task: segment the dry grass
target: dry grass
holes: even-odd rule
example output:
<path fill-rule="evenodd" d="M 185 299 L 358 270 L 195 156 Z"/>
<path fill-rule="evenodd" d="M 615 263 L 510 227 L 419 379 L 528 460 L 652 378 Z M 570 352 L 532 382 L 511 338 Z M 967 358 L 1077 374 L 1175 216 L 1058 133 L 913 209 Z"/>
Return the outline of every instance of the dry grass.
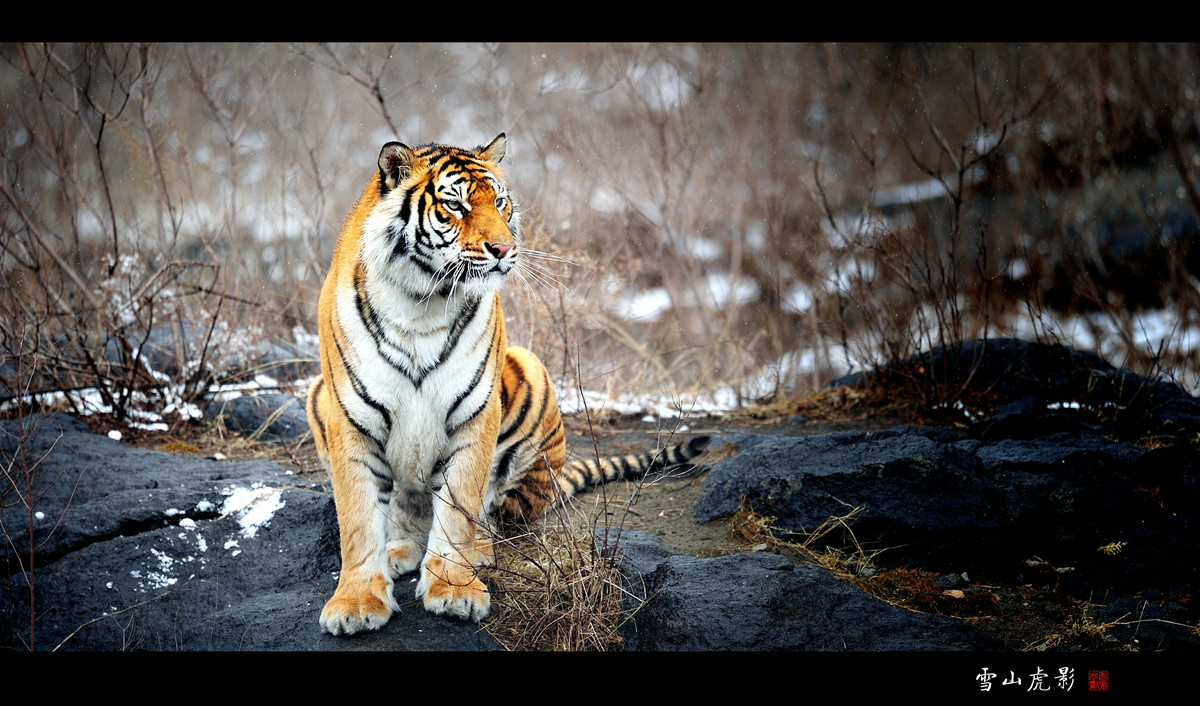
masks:
<path fill-rule="evenodd" d="M 632 495 L 620 500 L 607 483 L 592 489 L 593 497 L 583 500 L 558 496 L 545 515 L 516 533 L 509 527 L 505 537 L 496 537 L 496 565 L 482 572 L 491 587 L 493 613 L 483 626 L 507 651 L 615 651 L 624 648 L 617 629 L 629 616 L 623 609 L 622 600 L 627 594 L 619 549 L 619 533 L 646 481 L 646 477 L 630 483 Z M 589 413 L 584 415 L 590 436 L 595 439 L 594 419 Z M 666 436 L 669 443 L 673 431 Z"/>
<path fill-rule="evenodd" d="M 1076 645 L 1093 649 L 1103 647 L 1106 634 L 1115 626 L 1132 624 L 1115 621 L 1103 622 L 1097 619 L 1103 606 L 1080 600 L 1065 624 L 1058 629 L 1031 643 L 1024 648 L 1028 651 L 1042 651 L 1066 645 Z"/>
<path fill-rule="evenodd" d="M 743 541 L 776 551 L 799 561 L 824 567 L 840 579 L 889 604 L 916 612 L 928 613 L 976 622 L 992 620 L 1004 616 L 1004 607 L 995 587 L 974 586 L 966 590 L 941 588 L 936 581 L 937 574 L 906 568 L 879 569 L 874 560 L 886 550 L 865 551 L 849 527 L 864 508 L 856 507 L 841 516 L 831 516 L 813 532 L 792 534 L 787 538 L 782 538 L 773 518 L 758 512 L 744 503 L 731 521 L 731 532 Z M 836 531 L 845 539 L 834 545 L 826 543 Z"/>
<path fill-rule="evenodd" d="M 769 403 L 751 407 L 745 412 L 757 417 L 780 418 L 792 415 L 801 415 L 813 422 L 823 424 L 873 424 L 918 423 L 925 411 L 919 399 L 869 382 L 864 382 L 855 385 L 833 388 L 798 397 L 783 397 Z"/>
<path fill-rule="evenodd" d="M 773 518 L 759 512 L 749 505 L 743 496 L 740 508 L 730 521 L 730 531 L 733 536 L 749 544 L 780 552 L 807 563 L 821 565 L 843 580 L 855 581 L 860 575 L 872 573 L 874 559 L 885 550 L 868 551 L 862 548 L 855 537 L 851 527 L 854 518 L 861 513 L 863 507 L 853 507 L 844 515 L 832 516 L 811 532 L 799 533 L 784 532 L 778 529 Z M 850 540 L 843 546 L 836 546 L 826 543 L 836 533 Z"/>
<path fill-rule="evenodd" d="M 624 646 L 617 630 L 622 618 L 623 581 L 619 554 L 610 543 L 612 518 L 606 494 L 600 504 L 576 503 L 573 498 L 558 496 L 545 515 L 518 531 L 508 527 L 505 537 L 495 537 L 496 564 L 482 573 L 492 587 L 493 613 L 483 626 L 507 651 L 618 651 Z"/>
<path fill-rule="evenodd" d="M 1 148 L 0 201 L 12 217 L 0 222 L 4 294 L 0 299 L 0 379 L 15 388 L 4 360 L 39 353 L 36 387 L 95 386 L 118 416 L 139 405 L 138 393 L 197 399 L 212 381 L 241 373 L 250 361 L 234 349 L 313 327 L 317 298 L 338 225 L 371 173 L 380 138 L 474 144 L 506 129 L 515 148 L 505 164 L 522 207 L 524 247 L 566 259 L 541 258 L 505 296 L 513 342 L 537 350 L 556 379 L 613 394 L 707 394 L 720 390 L 743 402 L 815 388 L 846 364 L 861 368 L 998 328 L 1002 319 L 1030 319 L 1036 336 L 1058 335 L 1045 318 L 1095 308 L 1119 325 L 1111 347 L 1145 369 L 1148 351 L 1182 376 L 1198 366 L 1155 348 L 1101 277 L 1114 264 L 1077 245 L 1069 225 L 1085 208 L 1082 185 L 1115 182 L 1124 159 L 1186 170 L 1195 159 L 1196 55 L 1186 46 L 1078 45 L 414 45 L 399 53 L 390 45 L 173 45 L 28 43 L 0 46 L 0 92 L 14 108 L 5 126 L 14 139 Z M 1140 208 L 1131 185 L 1102 199 L 1144 216 L 1143 228 L 1166 252 L 1164 271 L 1153 276 L 1181 321 L 1194 321 L 1200 304 L 1186 264 L 1157 212 Z M 184 368 L 168 383 L 138 357 L 147 333 L 168 323 L 204 329 L 195 350 L 173 351 Z M 1187 173 L 1179 189 L 1155 186 L 1183 206 L 1200 204 L 1194 179 Z M 920 183 L 939 183 L 936 196 L 909 204 L 892 193 Z M 1026 203 L 1039 204 L 1045 218 L 1031 224 L 1017 218 Z M 642 294 L 668 305 L 647 313 Z M 1091 110 L 1095 95 L 1106 95 L 1106 111 Z M 1129 150 L 1151 144 L 1151 158 Z"/>
<path fill-rule="evenodd" d="M 1112 635 L 1117 629 L 1153 623 L 1161 623 L 1185 628 L 1193 635 L 1200 636 L 1200 626 L 1183 624 L 1171 621 L 1133 617 L 1129 614 L 1110 620 L 1103 620 L 1099 617 L 1105 606 L 1086 601 L 1074 601 L 1068 617 L 1063 624 L 1039 639 L 1028 644 L 1024 650 L 1041 651 L 1069 646 L 1074 649 L 1117 649 L 1123 651 L 1133 651 L 1137 649 L 1134 644 L 1123 644 Z"/>
<path fill-rule="evenodd" d="M 618 556 L 602 550 L 588 524 L 570 516 L 575 510 L 560 505 L 558 510 L 518 535 L 501 540 L 497 545 L 497 565 L 482 572 L 491 586 L 493 614 L 482 626 L 508 651 L 608 651 L 621 649 L 623 642 L 616 632 L 622 618 L 621 598 L 623 591 Z"/>

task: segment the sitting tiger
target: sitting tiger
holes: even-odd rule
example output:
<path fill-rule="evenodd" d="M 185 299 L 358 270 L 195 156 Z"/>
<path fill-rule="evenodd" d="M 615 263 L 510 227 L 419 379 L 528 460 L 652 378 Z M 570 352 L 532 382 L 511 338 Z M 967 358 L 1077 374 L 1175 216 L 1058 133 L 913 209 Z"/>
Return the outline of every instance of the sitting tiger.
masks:
<path fill-rule="evenodd" d="M 498 291 L 520 258 L 519 219 L 499 165 L 505 154 L 505 134 L 472 151 L 433 143 L 413 148 L 394 141 L 382 146 L 377 171 L 345 221 L 318 304 L 321 373 L 308 390 L 307 414 L 318 452 L 330 469 L 340 529 L 342 567 L 337 589 L 320 614 L 322 629 L 336 635 L 380 628 L 399 607 L 392 595 L 394 578 L 420 567 L 416 595 L 431 612 L 479 621 L 490 612 L 490 597 L 475 569 L 494 560 L 490 537 L 498 525 L 538 517 L 556 497 L 566 497 L 596 482 L 641 476 L 654 467 L 687 463 L 707 446 L 706 436 L 650 455 L 565 464 L 564 432 L 554 390 L 544 365 L 530 350 L 508 346 Z"/>

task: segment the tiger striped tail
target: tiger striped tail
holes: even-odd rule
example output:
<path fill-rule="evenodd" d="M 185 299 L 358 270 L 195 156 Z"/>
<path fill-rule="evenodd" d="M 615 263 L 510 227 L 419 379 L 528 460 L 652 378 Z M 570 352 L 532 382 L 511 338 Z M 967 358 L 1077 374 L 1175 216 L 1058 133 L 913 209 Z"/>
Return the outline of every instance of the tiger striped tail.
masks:
<path fill-rule="evenodd" d="M 640 478 L 652 472 L 684 465 L 699 456 L 709 445 L 711 438 L 705 435 L 695 437 L 683 443 L 666 447 L 656 452 L 647 452 L 607 458 L 571 461 L 563 466 L 558 476 L 559 487 L 565 495 L 570 496 L 582 491 L 588 487 L 618 480 L 631 480 Z"/>

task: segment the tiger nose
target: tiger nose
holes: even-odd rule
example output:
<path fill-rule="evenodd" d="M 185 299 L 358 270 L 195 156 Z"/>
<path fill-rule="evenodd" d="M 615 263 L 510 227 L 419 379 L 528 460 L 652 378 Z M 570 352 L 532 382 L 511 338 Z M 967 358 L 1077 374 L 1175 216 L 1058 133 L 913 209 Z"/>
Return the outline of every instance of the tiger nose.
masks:
<path fill-rule="evenodd" d="M 502 259 L 514 246 L 513 244 L 494 244 L 486 242 L 485 241 L 484 246 L 492 255 L 498 259 Z"/>

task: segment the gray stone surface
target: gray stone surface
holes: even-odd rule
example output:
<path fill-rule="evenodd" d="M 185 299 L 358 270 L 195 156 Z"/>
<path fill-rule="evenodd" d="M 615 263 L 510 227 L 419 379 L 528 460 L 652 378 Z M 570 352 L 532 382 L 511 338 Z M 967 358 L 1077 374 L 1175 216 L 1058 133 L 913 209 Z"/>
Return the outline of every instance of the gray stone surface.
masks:
<path fill-rule="evenodd" d="M 280 393 L 262 393 L 210 401 L 205 410 L 205 417 L 212 419 L 222 417 L 226 428 L 263 441 L 287 441 L 296 439 L 309 432 L 304 400 L 291 395 Z"/>
<path fill-rule="evenodd" d="M 136 449 L 86 432 L 86 424 L 56 415 L 24 420 L 41 428 L 28 427 L 18 454 L 16 423 L 0 422 L 0 456 L 20 469 L 29 460 L 32 495 L 12 486 L 5 493 L 1 520 L 7 537 L 0 591 L 3 648 L 24 649 L 30 644 L 30 575 L 36 620 L 31 640 L 37 649 L 86 650 L 495 650 L 496 644 L 474 624 L 435 617 L 404 596 L 415 589 L 408 576 L 399 579 L 396 591 L 403 608 L 380 632 L 340 639 L 321 633 L 317 619 L 322 606 L 335 588 L 339 562 L 337 520 L 332 495 L 300 483 L 279 465 L 263 462 L 220 462 Z M 35 497 L 33 524 L 24 499 Z M 37 558 L 28 572 L 31 537 Z"/>
<path fill-rule="evenodd" d="M 781 532 L 811 533 L 830 517 L 844 516 L 854 507 L 853 536 L 835 531 L 825 541 L 834 546 L 858 544 L 868 551 L 881 550 L 880 561 L 887 566 L 911 565 L 946 574 L 966 573 L 979 582 L 1049 584 L 1087 598 L 1090 594 L 1191 593 L 1200 583 L 1200 473 L 1200 451 L 1183 445 L 1148 449 L 1097 434 L 1061 433 L 1030 439 L 1002 439 L 984 442 L 944 428 L 898 427 L 877 432 L 851 432 L 805 437 L 739 435 L 730 439 L 741 452 L 714 465 L 695 504 L 696 521 L 703 522 L 734 513 L 742 503 L 774 518 Z M 1099 549 L 1120 542 L 1119 553 Z"/>
<path fill-rule="evenodd" d="M 651 534 L 627 531 L 621 538 L 629 591 L 625 598 L 626 610 L 636 611 L 620 630 L 627 650 L 643 651 L 695 650 L 762 651 L 938 651 L 999 649 L 997 640 L 968 625 L 933 615 L 916 613 L 884 603 L 841 581 L 819 567 L 796 565 L 783 556 L 767 553 L 749 553 L 706 559 L 667 553 Z"/>

